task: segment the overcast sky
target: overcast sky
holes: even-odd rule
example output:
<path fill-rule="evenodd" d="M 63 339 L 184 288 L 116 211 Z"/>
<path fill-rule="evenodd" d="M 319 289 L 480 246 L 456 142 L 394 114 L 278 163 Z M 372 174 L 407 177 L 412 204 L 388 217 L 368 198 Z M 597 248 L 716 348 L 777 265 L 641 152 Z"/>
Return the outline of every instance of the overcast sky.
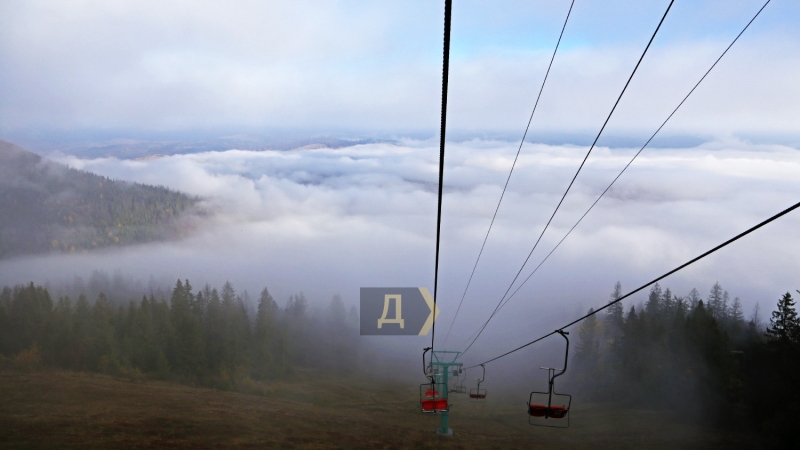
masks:
<path fill-rule="evenodd" d="M 151 275 L 190 278 L 194 284 L 231 282 L 253 294 L 266 285 L 282 300 L 303 289 L 313 301 L 326 302 L 335 292 L 356 305 L 359 286 L 432 286 L 438 153 L 437 139 L 441 78 L 442 5 L 438 2 L 181 2 L 0 1 L 0 138 L 45 135 L 67 138 L 77 132 L 129 139 L 152 133 L 255 133 L 286 129 L 298 133 L 389 133 L 395 142 L 289 152 L 226 150 L 139 161 L 54 155 L 59 162 L 115 178 L 169 186 L 202 197 L 219 212 L 213 221 L 185 241 L 74 255 L 18 258 L 0 263 L 0 283 L 57 281 L 100 268 L 146 279 Z M 666 128 L 663 136 L 694 136 L 680 145 L 656 141 L 553 257 L 487 329 L 476 355 L 523 342 L 553 318 L 566 319 L 605 302 L 616 280 L 627 290 L 651 279 L 800 200 L 800 132 L 800 4 L 774 0 Z M 450 142 L 446 158 L 442 256 L 442 322 L 449 325 L 489 223 L 567 9 L 569 1 L 454 1 L 449 126 L 454 135 L 470 133 L 483 138 Z M 458 342 L 473 331 L 499 299 L 536 238 L 585 153 L 574 137 L 596 134 L 669 1 L 577 1 L 531 131 L 455 333 Z M 578 218 L 763 4 L 760 0 L 677 1 L 606 132 L 627 139 L 626 145 L 601 140 L 532 261 L 538 262 Z M 748 310 L 757 302 L 770 309 L 781 293 L 800 288 L 800 220 L 795 213 L 664 282 L 682 296 L 695 286 L 704 298 L 715 280 L 741 299 Z M 418 131 L 428 132 L 431 139 L 415 139 Z"/>
<path fill-rule="evenodd" d="M 316 132 L 380 132 L 436 131 L 438 123 L 441 75 L 442 2 L 296 1 L 33 1 L 0 3 L 0 130 L 6 137 L 29 133 L 118 130 L 121 138 L 149 131 L 169 132 L 213 129 L 227 132 L 294 129 Z M 526 121 L 570 1 L 454 1 L 449 125 L 452 131 L 509 132 L 517 139 Z M 712 136 L 797 135 L 796 124 L 800 122 L 800 27 L 800 6 L 796 1 L 774 0 L 664 133 Z M 596 132 L 669 2 L 577 0 L 534 125 L 532 137 L 556 133 Z M 677 1 L 608 130 L 609 135 L 629 135 L 650 130 L 661 121 L 764 2 L 758 0 Z"/>

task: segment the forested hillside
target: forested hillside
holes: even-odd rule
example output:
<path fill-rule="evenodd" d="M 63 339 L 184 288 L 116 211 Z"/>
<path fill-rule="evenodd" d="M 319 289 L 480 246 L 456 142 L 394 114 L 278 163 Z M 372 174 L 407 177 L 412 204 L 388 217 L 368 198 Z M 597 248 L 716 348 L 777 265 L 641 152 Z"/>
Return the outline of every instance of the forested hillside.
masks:
<path fill-rule="evenodd" d="M 677 296 L 655 283 L 645 303 L 624 310 L 620 303 L 613 304 L 598 318 L 592 316 L 583 323 L 578 332 L 572 377 L 583 396 L 591 400 L 680 410 L 688 420 L 717 423 L 729 426 L 751 426 L 771 439 L 770 445 L 781 447 L 796 440 L 796 427 L 800 422 L 800 325 L 792 296 L 788 292 L 775 301 L 776 307 L 768 321 L 762 318 L 757 306 L 747 320 L 738 298 L 733 298 L 716 282 L 705 299 L 694 289 L 686 296 Z M 623 294 L 619 282 L 611 295 L 612 301 Z"/>
<path fill-rule="evenodd" d="M 179 237 L 187 233 L 190 226 L 187 213 L 197 204 L 198 199 L 170 189 L 114 180 L 52 162 L 5 141 L 0 141 L 0 258 L 23 254 L 51 252 L 81 252 L 108 246 L 135 244 Z"/>

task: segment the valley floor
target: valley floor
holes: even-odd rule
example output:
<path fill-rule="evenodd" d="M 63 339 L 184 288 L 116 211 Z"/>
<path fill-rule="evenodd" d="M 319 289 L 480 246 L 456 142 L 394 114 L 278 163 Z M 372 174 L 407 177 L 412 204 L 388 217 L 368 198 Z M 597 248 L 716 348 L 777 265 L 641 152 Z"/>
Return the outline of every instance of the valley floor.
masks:
<path fill-rule="evenodd" d="M 149 380 L 130 380 L 98 374 L 58 371 L 25 372 L 2 370 L 0 374 L 0 448 L 168 448 L 411 449 L 447 448 L 451 449 L 622 448 L 753 448 L 745 436 L 682 419 L 674 413 L 661 411 L 613 409 L 600 405 L 582 404 L 573 407 L 572 427 L 564 431 L 528 426 L 523 402 L 495 401 L 480 405 L 455 397 L 450 418 L 454 437 L 441 437 L 433 434 L 440 418 L 419 413 L 417 387 L 361 380 L 352 377 L 324 378 L 319 374 L 302 373 L 292 380 L 254 386 L 257 396 Z"/>

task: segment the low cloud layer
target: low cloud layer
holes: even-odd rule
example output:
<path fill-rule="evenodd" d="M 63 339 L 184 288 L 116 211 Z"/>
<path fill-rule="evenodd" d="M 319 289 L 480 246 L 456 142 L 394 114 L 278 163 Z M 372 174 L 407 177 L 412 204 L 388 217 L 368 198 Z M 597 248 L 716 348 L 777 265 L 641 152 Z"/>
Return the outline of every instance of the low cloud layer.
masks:
<path fill-rule="evenodd" d="M 349 304 L 356 304 L 361 286 L 433 286 L 433 275 L 438 147 L 433 141 L 408 141 L 397 144 L 374 144 L 335 149 L 254 152 L 235 150 L 171 156 L 141 161 L 108 158 L 87 160 L 61 155 L 61 163 L 114 178 L 166 186 L 204 197 L 217 214 L 212 222 L 184 241 L 139 246 L 85 254 L 18 258 L 0 263 L 0 284 L 55 281 L 88 274 L 92 269 L 116 270 L 139 279 L 188 277 L 194 284 L 230 280 L 241 290 L 256 292 L 267 285 L 279 300 L 301 290 L 320 303 L 339 292 Z M 566 318 L 605 302 L 616 280 L 627 290 L 635 288 L 798 201 L 800 194 L 795 175 L 800 172 L 800 155 L 792 148 L 721 140 L 693 148 L 647 150 L 545 265 L 503 310 L 482 339 L 494 345 L 511 345 L 532 336 L 526 325 L 550 317 Z M 580 146 L 525 145 L 453 334 L 457 343 L 466 338 L 493 308 L 525 258 L 587 149 Z M 479 140 L 447 145 L 440 290 L 441 324 L 450 324 L 498 199 L 516 149 L 508 143 Z M 771 309 L 779 294 L 799 287 L 796 275 L 800 269 L 799 215 L 794 213 L 661 283 L 682 296 L 695 286 L 704 296 L 716 280 L 751 309 L 756 301 Z M 523 275 L 537 265 L 633 155 L 635 149 L 596 149 Z"/>

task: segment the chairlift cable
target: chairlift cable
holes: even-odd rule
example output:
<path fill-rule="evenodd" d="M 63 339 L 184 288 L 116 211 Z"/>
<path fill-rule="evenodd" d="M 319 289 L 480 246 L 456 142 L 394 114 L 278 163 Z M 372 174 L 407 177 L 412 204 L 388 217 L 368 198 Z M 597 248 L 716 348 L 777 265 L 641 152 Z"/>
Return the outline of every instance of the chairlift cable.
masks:
<path fill-rule="evenodd" d="M 636 289 L 616 299 L 553 331 L 514 349 L 476 365 L 465 368 L 465 370 L 487 364 L 497 360 L 529 346 L 568 328 L 605 309 L 637 293 L 663 279 L 708 256 L 732 243 L 770 223 L 800 207 L 800 201 L 786 209 L 743 232 L 715 247 L 643 285 Z"/>
<path fill-rule="evenodd" d="M 560 246 L 596 205 L 600 200 L 610 189 L 628 168 L 639 155 L 649 144 L 698 87 L 749 27 L 771 1 L 767 0 L 740 32 L 716 60 L 689 92 L 639 150 L 595 201 L 548 254 L 527 277 L 502 304 L 498 310 L 502 309 L 517 293 Z M 480 330 L 476 330 L 465 342 L 469 342 Z"/>
<path fill-rule="evenodd" d="M 496 313 L 508 294 L 535 250 L 570 190 L 603 132 L 631 81 L 646 54 L 649 49 L 673 4 L 675 0 L 671 0 L 649 41 L 611 110 L 575 174 L 537 240 L 517 273 L 487 321 L 481 327 L 477 335 L 461 354 L 461 356 L 466 353 L 480 336 L 491 319 Z"/>
<path fill-rule="evenodd" d="M 438 277 L 440 245 L 442 207 L 445 146 L 446 119 L 449 65 L 450 35 L 452 0 L 445 0 L 444 32 L 443 47 L 442 91 L 441 108 L 440 141 L 439 170 L 438 202 L 437 217 L 436 247 L 435 256 L 435 272 L 433 302 L 433 314 L 435 315 L 438 290 Z M 431 341 L 431 348 L 434 348 L 435 328 L 435 319 L 432 324 Z"/>
<path fill-rule="evenodd" d="M 563 25 L 550 61 L 543 80 L 521 141 L 504 186 L 495 211 L 483 242 L 457 309 L 449 328 L 443 344 L 445 346 L 457 318 L 466 295 L 481 257 L 484 249 L 509 183 L 512 174 L 529 130 L 531 123 L 539 102 L 551 69 L 573 7 L 575 0 L 572 1 Z"/>
<path fill-rule="evenodd" d="M 730 49 L 759 15 L 771 0 L 767 1 L 716 60 L 689 92 L 645 143 L 607 187 L 581 217 L 551 251 L 505 301 L 498 310 L 502 309 L 539 269 L 589 213 L 610 189 L 635 160 L 656 136 L 673 116 L 681 107 Z"/>

